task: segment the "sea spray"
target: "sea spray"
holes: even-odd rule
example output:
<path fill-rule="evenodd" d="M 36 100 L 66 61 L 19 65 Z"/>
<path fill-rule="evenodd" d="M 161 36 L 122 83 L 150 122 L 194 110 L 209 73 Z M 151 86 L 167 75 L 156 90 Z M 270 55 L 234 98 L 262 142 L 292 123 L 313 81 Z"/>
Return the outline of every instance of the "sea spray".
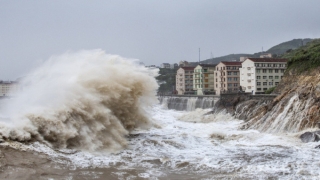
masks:
<path fill-rule="evenodd" d="M 21 83 L 22 91 L 3 108 L 1 109 L 0 128 L 0 132 L 4 139 L 23 141 L 39 141 L 47 144 L 55 148 L 70 148 L 90 150 L 101 150 L 116 151 L 126 146 L 127 143 L 125 137 L 131 130 L 137 127 L 147 127 L 150 123 L 145 109 L 157 102 L 155 94 L 158 86 L 154 78 L 157 74 L 157 70 L 151 70 L 141 66 L 134 60 L 129 60 L 118 56 L 105 54 L 102 50 L 90 50 L 73 53 L 67 53 L 60 56 L 52 57 L 36 70 L 25 77 Z"/>

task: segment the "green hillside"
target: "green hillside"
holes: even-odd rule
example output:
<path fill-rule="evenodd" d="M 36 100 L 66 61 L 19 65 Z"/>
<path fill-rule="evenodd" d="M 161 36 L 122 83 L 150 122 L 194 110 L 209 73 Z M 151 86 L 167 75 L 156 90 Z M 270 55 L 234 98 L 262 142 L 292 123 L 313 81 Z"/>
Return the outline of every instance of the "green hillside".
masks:
<path fill-rule="evenodd" d="M 316 39 L 312 41 L 303 46 L 298 49 L 289 52 L 281 56 L 284 58 L 288 59 L 288 67 L 286 72 L 293 71 L 298 74 L 302 72 L 307 71 L 320 66 L 320 39 Z"/>

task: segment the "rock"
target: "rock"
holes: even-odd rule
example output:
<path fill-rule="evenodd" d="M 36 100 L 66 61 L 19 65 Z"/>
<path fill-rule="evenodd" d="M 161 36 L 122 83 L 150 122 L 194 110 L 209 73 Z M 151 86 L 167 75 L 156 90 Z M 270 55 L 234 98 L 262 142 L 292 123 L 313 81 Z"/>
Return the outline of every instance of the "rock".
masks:
<path fill-rule="evenodd" d="M 306 132 L 304 133 L 300 136 L 300 140 L 301 138 L 302 142 L 306 143 L 309 142 L 314 142 L 317 141 L 315 140 L 320 138 L 315 138 L 318 136 L 314 133 L 312 132 Z"/>

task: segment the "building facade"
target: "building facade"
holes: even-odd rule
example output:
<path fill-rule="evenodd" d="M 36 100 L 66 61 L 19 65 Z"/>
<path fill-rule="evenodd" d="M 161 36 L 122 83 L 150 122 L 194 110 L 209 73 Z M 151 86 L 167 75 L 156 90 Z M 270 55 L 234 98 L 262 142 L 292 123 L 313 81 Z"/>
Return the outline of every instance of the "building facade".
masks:
<path fill-rule="evenodd" d="M 262 93 L 269 88 L 277 86 L 282 78 L 285 70 L 287 66 L 287 60 L 285 59 L 263 58 L 249 58 L 242 62 L 242 68 L 240 68 L 240 85 L 243 91 L 248 92 L 260 94 Z"/>
<path fill-rule="evenodd" d="M 241 68 L 241 62 L 229 61 L 231 62 L 225 62 L 223 61 L 218 64 L 215 69 L 215 90 L 217 95 L 219 95 L 222 93 L 226 93 L 237 92 L 239 91 L 240 83 L 240 77 L 239 68 Z"/>
<path fill-rule="evenodd" d="M 194 68 L 196 67 L 181 67 L 177 70 L 176 79 L 176 90 L 178 95 L 191 94 L 195 94 L 193 88 L 193 78 Z"/>
<path fill-rule="evenodd" d="M 162 63 L 160 66 L 160 68 L 170 68 L 170 64 L 168 63 Z"/>
<path fill-rule="evenodd" d="M 0 97 L 10 96 L 14 96 L 14 94 L 18 91 L 19 87 L 17 82 L 13 81 L 0 81 Z"/>
<path fill-rule="evenodd" d="M 211 94 L 215 94 L 214 89 L 214 72 L 216 65 L 214 64 L 199 64 L 194 68 L 193 81 L 193 88 L 196 92 L 197 95 L 204 95 Z"/>

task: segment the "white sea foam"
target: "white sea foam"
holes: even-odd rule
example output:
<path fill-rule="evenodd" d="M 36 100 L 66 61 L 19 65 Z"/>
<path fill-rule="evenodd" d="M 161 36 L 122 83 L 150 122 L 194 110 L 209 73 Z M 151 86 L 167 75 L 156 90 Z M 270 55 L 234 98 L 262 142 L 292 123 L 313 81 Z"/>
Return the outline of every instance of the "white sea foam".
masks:
<path fill-rule="evenodd" d="M 22 92 L 9 102 L 6 107 L 1 107 L 1 121 L 0 132 L 3 138 L 20 141 L 39 141 L 55 148 L 71 148 L 91 150 L 100 150 L 117 151 L 125 147 L 127 143 L 125 137 L 129 131 L 137 127 L 148 126 L 149 122 L 148 114 L 146 108 L 157 102 L 155 97 L 156 89 L 158 86 L 154 78 L 158 72 L 138 65 L 134 60 L 130 60 L 114 55 L 108 55 L 100 50 L 92 50 L 73 53 L 67 53 L 60 56 L 52 57 L 40 67 L 26 77 L 21 83 Z"/>
<path fill-rule="evenodd" d="M 67 153 L 53 150 L 45 145 L 39 143 L 35 143 L 27 147 L 36 151 L 45 152 L 55 159 L 67 159 L 76 167 L 116 167 L 123 172 L 129 169 L 142 168 L 143 170 L 138 177 L 164 177 L 171 173 L 192 173 L 196 176 L 202 177 L 221 178 L 232 177 L 236 178 L 253 179 L 279 178 L 284 179 L 315 179 L 320 177 L 318 169 L 320 160 L 317 149 L 313 149 L 318 143 L 301 143 L 299 139 L 289 134 L 275 135 L 264 133 L 254 130 L 238 130 L 243 121 L 232 119 L 230 115 L 222 113 L 218 115 L 220 118 L 226 117 L 222 120 L 202 123 L 186 122 L 177 120 L 177 118 L 184 116 L 189 113 L 170 110 L 164 110 L 159 106 L 155 106 L 152 110 L 153 118 L 157 123 L 160 128 L 153 127 L 148 130 L 134 130 L 135 137 L 129 137 L 129 143 L 127 148 L 115 154 L 101 154 L 85 152 L 77 152 Z"/>

